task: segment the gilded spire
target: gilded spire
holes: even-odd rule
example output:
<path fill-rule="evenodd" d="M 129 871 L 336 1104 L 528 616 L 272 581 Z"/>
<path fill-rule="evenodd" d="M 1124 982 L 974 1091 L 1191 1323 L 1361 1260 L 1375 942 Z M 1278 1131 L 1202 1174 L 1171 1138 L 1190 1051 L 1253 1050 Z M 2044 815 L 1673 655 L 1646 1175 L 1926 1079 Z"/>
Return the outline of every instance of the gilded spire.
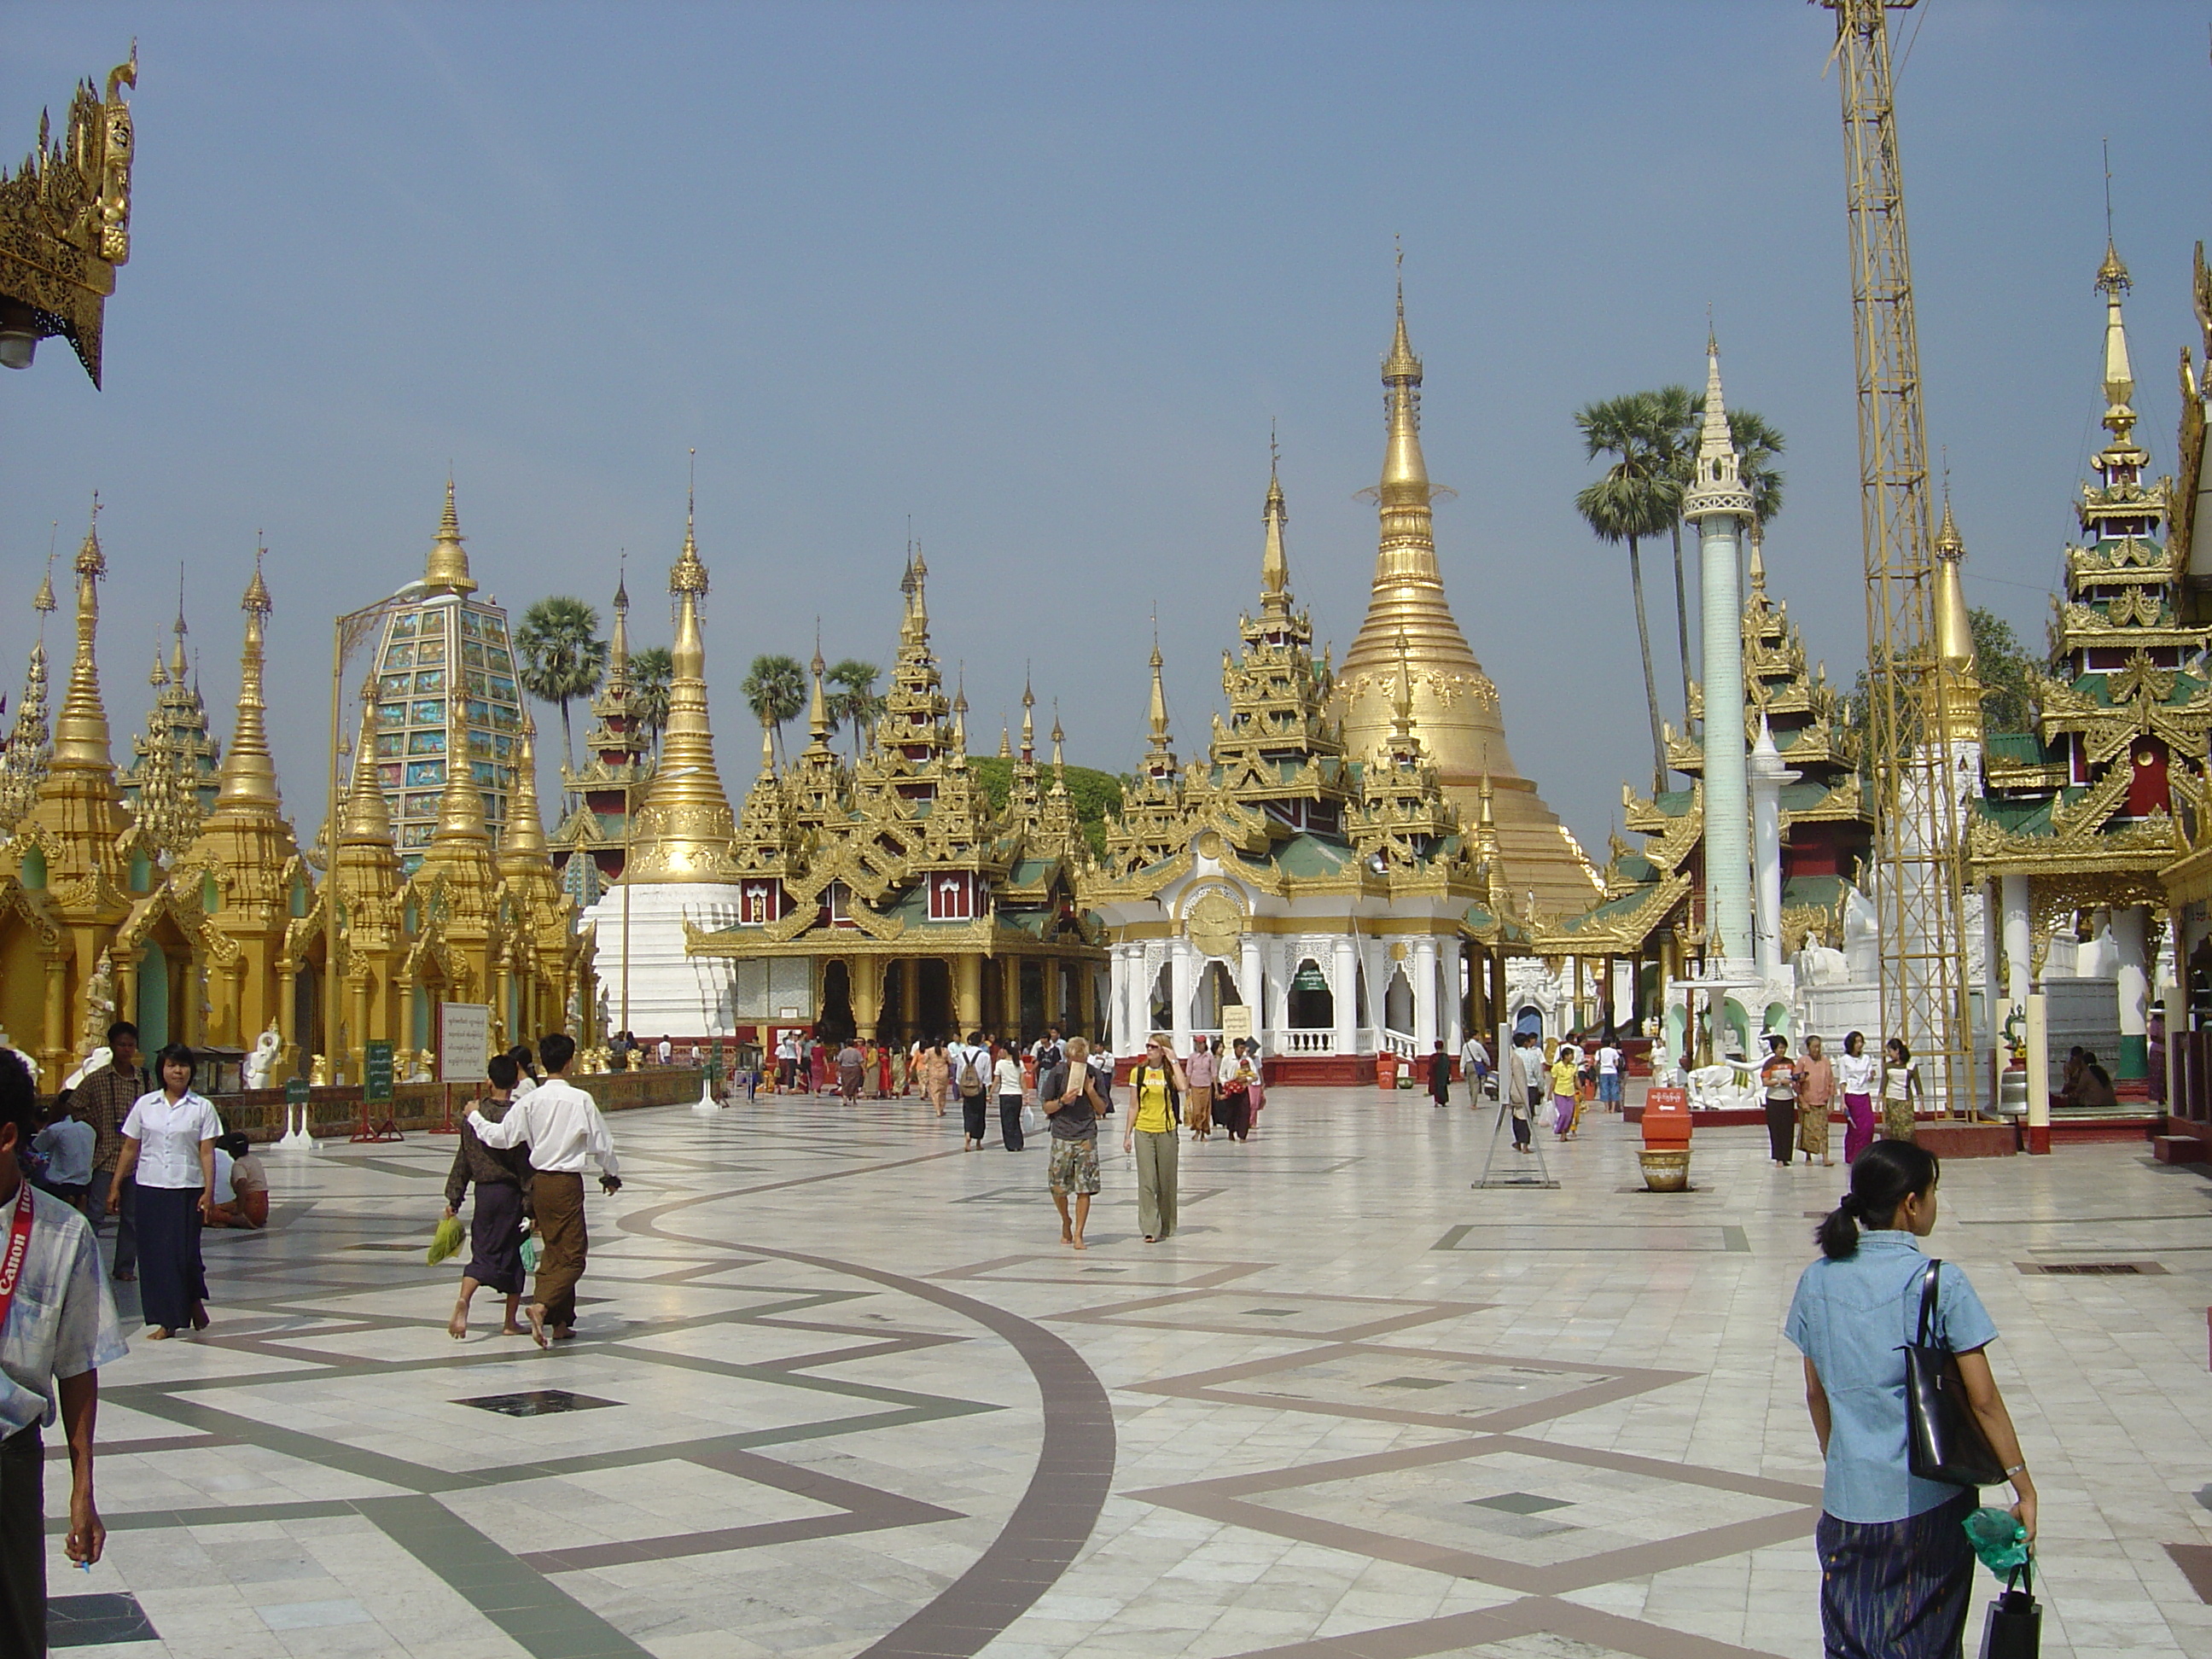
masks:
<path fill-rule="evenodd" d="M 344 804 L 339 837 L 339 846 L 380 847 L 389 851 L 394 845 L 390 814 L 374 754 L 374 737 L 369 716 L 374 705 L 365 702 L 362 720 L 356 734 L 351 782 Z"/>
<path fill-rule="evenodd" d="M 2130 433 L 2137 417 L 2132 407 L 2134 383 L 2123 311 L 2123 296 L 2132 288 L 2130 275 L 2111 240 L 2094 287 L 2105 295 L 2107 310 L 2102 380 L 2107 407 L 2101 422 L 2112 436 L 2107 453 L 2123 453 L 2135 450 Z"/>
<path fill-rule="evenodd" d="M 1708 352 L 1708 379 L 1692 484 L 1684 495 L 1682 514 L 1686 522 L 1701 522 L 1705 516 L 1726 514 L 1747 521 L 1751 515 L 1751 495 L 1741 482 L 1738 457 L 1727 420 L 1717 338 L 1709 329 Z"/>
<path fill-rule="evenodd" d="M 1055 698 L 1054 723 L 1049 737 L 1053 747 L 1052 762 L 1055 775 L 1055 788 L 1064 787 L 1064 763 L 1062 750 L 1064 735 Z"/>
<path fill-rule="evenodd" d="M 4 756 L 0 756 L 0 836 L 9 835 L 33 802 L 49 769 L 52 750 L 48 719 L 48 660 L 43 640 L 44 614 L 55 610 L 50 574 L 43 580 L 33 603 L 40 616 L 40 635 L 34 642 L 28 659 L 25 684 Z"/>
<path fill-rule="evenodd" d="M 762 723 L 762 759 L 759 777 L 763 780 L 772 780 L 775 775 L 775 725 L 770 721 L 763 720 Z"/>
<path fill-rule="evenodd" d="M 1011 729 L 1008 724 L 1002 720 L 1001 740 L 998 757 L 1001 759 L 1010 759 L 1013 757 L 1011 738 Z"/>
<path fill-rule="evenodd" d="M 98 611 L 97 583 L 106 574 L 105 558 L 97 535 L 98 500 L 94 496 L 92 521 L 74 563 L 77 581 L 76 650 L 64 698 L 56 722 L 52 769 L 56 771 L 97 771 L 112 778 L 112 764 L 109 732 L 99 683 L 96 661 Z"/>
<path fill-rule="evenodd" d="M 1287 515 L 1285 495 L 1279 482 L 1278 459 L 1271 437 L 1271 473 L 1264 510 L 1265 536 L 1261 570 L 1263 612 L 1286 611 L 1291 603 L 1285 538 Z"/>
<path fill-rule="evenodd" d="M 449 699 L 449 718 L 444 783 L 440 798 L 439 821 L 433 837 L 433 846 L 446 846 L 456 843 L 489 843 L 482 795 L 475 781 L 468 729 L 462 717 L 463 700 L 456 696 Z"/>
<path fill-rule="evenodd" d="M 446 487 L 443 510 L 438 532 L 427 560 L 423 585 L 426 590 L 467 594 L 476 590 L 458 523 L 453 479 L 450 476 Z"/>
<path fill-rule="evenodd" d="M 618 583 L 612 602 L 613 621 L 611 628 L 606 681 L 611 683 L 618 679 L 627 682 L 629 665 L 629 647 L 626 625 L 630 604 L 626 589 L 626 556 L 625 553 L 618 556 Z"/>
<path fill-rule="evenodd" d="M 1164 763 L 1166 769 L 1172 770 L 1174 763 L 1162 672 L 1164 661 L 1156 634 L 1149 661 L 1151 674 L 1150 699 L 1148 715 L 1150 742 L 1147 757 L 1148 763 Z M 1157 763 L 1152 769 L 1160 769 Z"/>
<path fill-rule="evenodd" d="M 264 685 L 265 623 L 273 608 L 263 572 L 265 547 L 257 546 L 254 572 L 240 604 L 246 618 L 240 660 L 241 679 L 230 747 L 222 769 L 215 812 L 225 816 L 275 814 L 281 807 L 276 770 L 266 733 Z"/>
<path fill-rule="evenodd" d="M 1035 730 L 1033 712 L 1036 702 L 1029 674 L 1025 669 L 1024 687 L 1023 696 L 1024 715 L 1020 757 L 1025 764 L 1033 763 L 1035 757 Z"/>
<path fill-rule="evenodd" d="M 40 616 L 40 626 L 42 633 L 44 617 L 56 611 L 58 607 L 51 577 L 53 554 L 50 551 L 42 580 L 33 601 L 34 609 Z"/>
<path fill-rule="evenodd" d="M 708 702 L 700 605 L 708 589 L 708 572 L 696 550 L 694 504 L 688 500 L 683 551 L 671 570 L 670 590 L 678 605 L 667 714 L 659 758 L 646 802 L 637 813 L 634 840 L 636 853 L 621 878 L 627 883 L 725 883 L 737 872 L 730 849 L 737 824 L 715 766 Z"/>
<path fill-rule="evenodd" d="M 824 681 L 825 664 L 821 651 L 819 637 L 819 622 L 817 617 L 817 638 L 815 651 L 810 664 L 811 690 L 809 711 L 810 752 L 828 753 L 832 727 Z"/>
<path fill-rule="evenodd" d="M 550 869 L 547 843 L 538 804 L 534 745 L 535 721 L 526 712 L 516 751 L 515 771 L 508 798 L 508 816 L 496 858 L 497 870 L 502 878 L 526 876 Z"/>
<path fill-rule="evenodd" d="M 951 705 L 953 718 L 948 763 L 957 769 L 965 769 L 967 757 L 966 750 L 965 719 L 969 707 L 964 695 L 964 662 L 959 667 L 955 697 Z"/>
<path fill-rule="evenodd" d="M 1402 748 L 1413 745 L 1415 740 L 1413 721 L 1413 687 L 1407 636 L 1402 627 L 1397 634 L 1397 690 L 1394 702 L 1394 720 L 1392 735 L 1395 746 Z"/>
<path fill-rule="evenodd" d="M 1982 736 L 1981 700 L 1984 693 L 1977 676 L 1970 613 L 1963 591 L 1960 568 L 1966 550 L 1953 514 L 1947 488 L 1940 525 L 1934 541 L 1936 571 L 1934 636 L 1940 672 L 1937 681 L 1942 723 L 1952 741 L 1978 741 Z"/>

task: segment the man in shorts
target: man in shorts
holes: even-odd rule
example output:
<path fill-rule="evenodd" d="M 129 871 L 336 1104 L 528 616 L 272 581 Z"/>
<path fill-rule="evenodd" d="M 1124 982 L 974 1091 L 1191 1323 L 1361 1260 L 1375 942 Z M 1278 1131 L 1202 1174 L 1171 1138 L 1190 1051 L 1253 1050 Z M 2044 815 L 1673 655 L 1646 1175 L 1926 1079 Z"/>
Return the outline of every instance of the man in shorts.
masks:
<path fill-rule="evenodd" d="M 1052 1143 L 1048 1181 L 1062 1223 L 1062 1242 L 1078 1251 L 1086 1249 L 1083 1236 L 1092 1198 L 1100 1189 L 1100 1169 L 1097 1145 L 1098 1099 L 1087 1062 L 1087 1044 L 1079 1037 L 1067 1042 L 1060 1062 L 1040 1075 L 1039 1103 L 1047 1117 Z M 1075 1200 L 1072 1216 L 1068 1200 L 1072 1194 Z"/>

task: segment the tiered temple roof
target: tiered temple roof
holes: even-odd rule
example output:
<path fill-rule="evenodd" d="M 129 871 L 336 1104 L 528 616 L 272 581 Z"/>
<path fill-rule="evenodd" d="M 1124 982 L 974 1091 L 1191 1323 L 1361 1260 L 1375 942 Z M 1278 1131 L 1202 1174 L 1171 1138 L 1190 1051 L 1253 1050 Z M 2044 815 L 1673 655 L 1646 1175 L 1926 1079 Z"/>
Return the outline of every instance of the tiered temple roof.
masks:
<path fill-rule="evenodd" d="M 2212 726 L 2212 682 L 2201 665 L 2212 631 L 2188 617 L 2182 545 L 2165 534 L 2176 492 L 2171 478 L 2148 479 L 2149 454 L 2135 438 L 2134 385 L 2122 307 L 2130 279 L 2111 246 L 2095 281 L 2106 306 L 2102 423 L 2109 434 L 2075 502 L 2081 540 L 2066 550 L 2064 595 L 2055 600 L 2051 672 L 2035 688 L 2039 717 L 2034 733 L 1986 738 L 1984 785 L 1970 830 L 1970 855 L 1976 875 L 2029 874 L 2037 913 L 2046 921 L 2084 906 L 2160 902 L 2156 872 L 2186 849 L 2175 819 L 2177 796 L 2204 820 L 2204 761 Z"/>
<path fill-rule="evenodd" d="M 125 798 L 152 851 L 170 860 L 191 847 L 216 796 L 221 745 L 210 736 L 207 710 L 187 662 L 185 643 L 187 629 L 181 605 L 173 626 L 173 647 L 167 662 L 157 651 L 149 680 L 155 693 L 144 733 L 132 738 L 133 760 L 122 775 Z"/>
<path fill-rule="evenodd" d="M 638 690 L 632 675 L 628 623 L 630 605 L 624 577 L 618 577 L 605 676 L 590 706 L 594 723 L 585 737 L 583 765 L 564 771 L 563 782 L 577 803 L 554 836 L 551 848 L 566 890 L 580 906 L 589 906 L 622 872 L 627 821 L 634 803 L 640 805 L 653 770 L 648 734 L 638 707 Z"/>

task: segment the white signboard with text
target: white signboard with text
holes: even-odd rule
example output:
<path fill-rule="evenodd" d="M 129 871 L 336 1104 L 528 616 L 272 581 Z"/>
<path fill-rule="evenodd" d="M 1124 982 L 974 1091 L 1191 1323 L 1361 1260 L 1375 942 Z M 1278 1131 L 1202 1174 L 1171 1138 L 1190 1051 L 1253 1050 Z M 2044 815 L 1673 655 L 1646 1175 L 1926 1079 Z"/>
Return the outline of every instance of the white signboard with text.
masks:
<path fill-rule="evenodd" d="M 490 1040 L 490 1008 L 483 1004 L 447 1002 L 440 1004 L 440 1080 L 448 1083 L 469 1083 L 486 1079 Z"/>

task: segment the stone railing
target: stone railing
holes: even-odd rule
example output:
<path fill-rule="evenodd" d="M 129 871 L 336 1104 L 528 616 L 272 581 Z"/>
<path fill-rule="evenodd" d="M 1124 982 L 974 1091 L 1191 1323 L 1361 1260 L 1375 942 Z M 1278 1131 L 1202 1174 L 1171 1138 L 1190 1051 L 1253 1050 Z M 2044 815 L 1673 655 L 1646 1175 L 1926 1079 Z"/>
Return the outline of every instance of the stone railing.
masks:
<path fill-rule="evenodd" d="M 1333 1028 L 1317 1029 L 1283 1029 L 1275 1033 L 1279 1044 L 1279 1053 L 1291 1055 L 1325 1055 L 1335 1053 L 1335 1033 Z"/>
<path fill-rule="evenodd" d="M 1392 1030 L 1386 1027 L 1379 1030 L 1378 1036 L 1381 1045 L 1404 1060 L 1412 1060 L 1417 1057 L 1416 1042 L 1412 1035 Z"/>
<path fill-rule="evenodd" d="M 618 1073 L 594 1074 L 572 1079 L 607 1111 L 690 1103 L 701 1098 L 704 1074 L 701 1070 L 671 1066 Z M 402 1083 L 394 1085 L 392 1104 L 371 1109 L 374 1121 L 393 1120 L 404 1132 L 421 1133 L 437 1130 L 447 1125 L 448 1091 L 456 1121 L 474 1092 L 473 1085 Z M 284 1132 L 285 1097 L 282 1090 L 261 1090 L 216 1096 L 211 1099 L 227 1130 L 243 1131 L 257 1141 L 272 1140 Z M 309 1129 L 319 1139 L 344 1139 L 356 1129 L 361 1117 L 361 1090 L 356 1085 L 313 1088 L 308 1107 Z"/>

